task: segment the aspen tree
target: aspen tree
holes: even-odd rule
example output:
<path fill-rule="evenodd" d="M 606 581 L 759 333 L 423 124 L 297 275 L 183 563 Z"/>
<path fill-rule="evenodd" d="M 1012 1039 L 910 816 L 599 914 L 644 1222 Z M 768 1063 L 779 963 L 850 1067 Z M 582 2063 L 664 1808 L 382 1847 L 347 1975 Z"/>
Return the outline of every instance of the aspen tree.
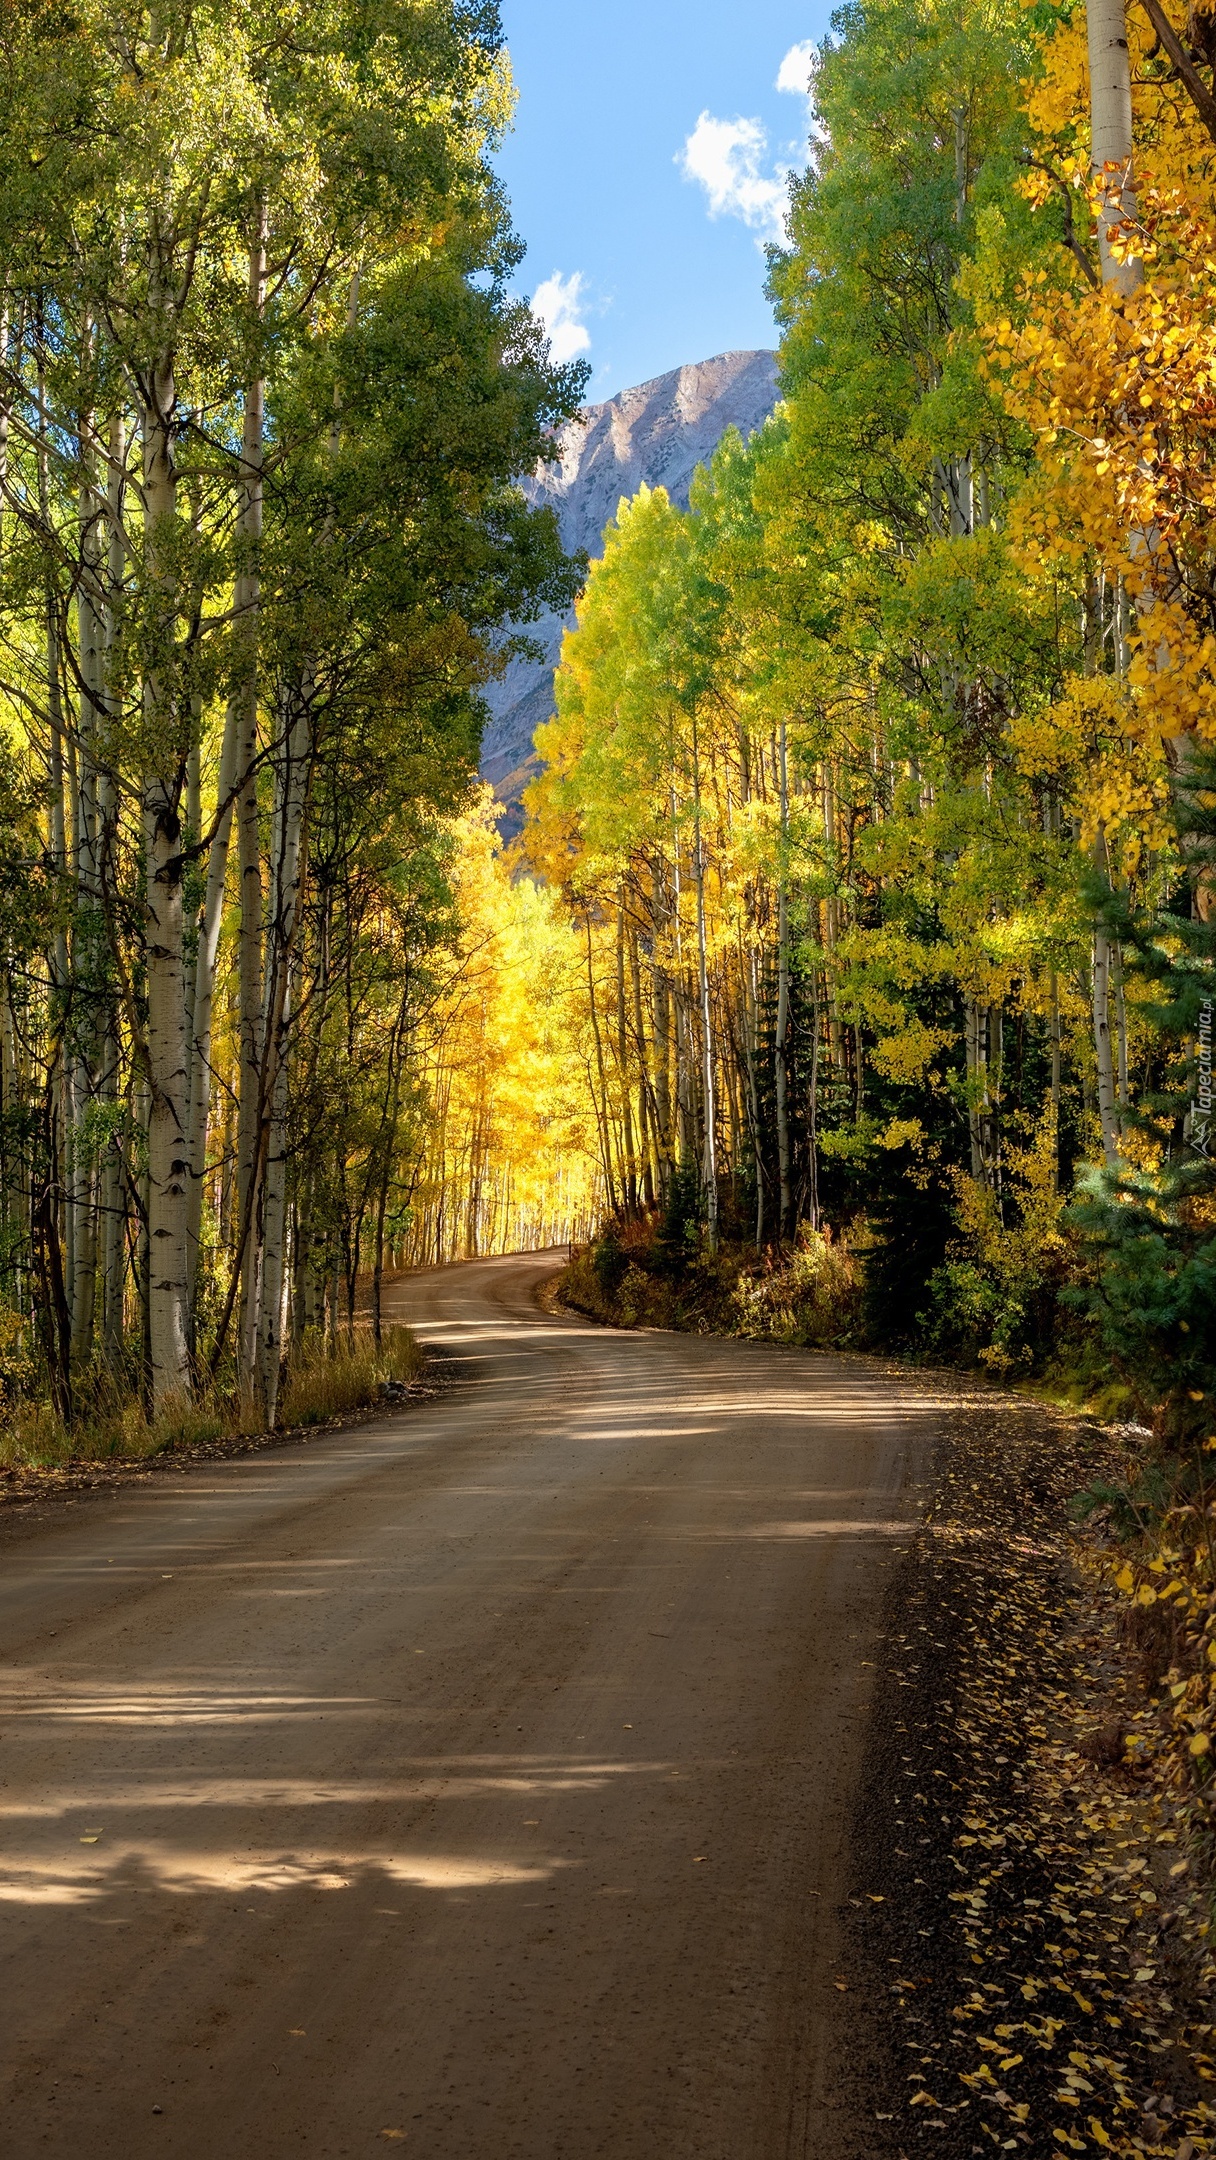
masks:
<path fill-rule="evenodd" d="M 1133 173 L 1133 133 L 1130 59 L 1124 0 L 1086 0 L 1090 95 L 1091 164 L 1099 194 L 1098 239 L 1103 279 L 1124 295 L 1136 291 L 1144 279 L 1140 258 L 1123 248 L 1118 259 L 1112 249 L 1112 234 L 1119 235 L 1138 216 Z"/>

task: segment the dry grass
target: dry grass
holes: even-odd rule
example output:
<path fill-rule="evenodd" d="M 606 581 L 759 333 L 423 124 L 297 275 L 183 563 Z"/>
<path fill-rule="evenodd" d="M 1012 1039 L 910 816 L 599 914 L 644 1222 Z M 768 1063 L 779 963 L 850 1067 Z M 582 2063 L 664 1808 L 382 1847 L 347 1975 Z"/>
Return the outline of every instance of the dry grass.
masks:
<path fill-rule="evenodd" d="M 413 1335 L 403 1325 L 384 1329 L 378 1350 L 369 1331 L 356 1330 L 354 1349 L 341 1342 L 335 1352 L 329 1352 L 319 1338 L 306 1339 L 294 1357 L 280 1399 L 280 1423 L 290 1426 L 315 1424 L 360 1408 L 374 1401 L 382 1382 L 406 1383 L 419 1373 L 424 1357 Z"/>
<path fill-rule="evenodd" d="M 101 1390 L 87 1411 L 67 1425 L 47 1401 L 18 1401 L 0 1410 L 0 1467 L 61 1468 L 70 1463 L 143 1460 L 173 1450 L 202 1446 L 243 1435 L 256 1436 L 264 1425 L 249 1398 L 216 1391 L 196 1402 L 181 1401 L 150 1420 L 137 1397 Z M 357 1328 L 353 1348 L 342 1342 L 331 1350 L 319 1336 L 307 1337 L 293 1355 L 279 1397 L 279 1427 L 316 1425 L 374 1404 L 384 1382 L 408 1383 L 422 1369 L 423 1354 L 408 1328 L 387 1328 L 378 1349 L 367 1329 Z"/>

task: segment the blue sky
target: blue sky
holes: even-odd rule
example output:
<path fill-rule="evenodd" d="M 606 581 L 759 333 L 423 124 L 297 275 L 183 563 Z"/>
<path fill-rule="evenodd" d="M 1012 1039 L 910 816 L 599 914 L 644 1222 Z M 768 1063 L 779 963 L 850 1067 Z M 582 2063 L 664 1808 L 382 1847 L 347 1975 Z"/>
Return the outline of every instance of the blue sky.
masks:
<path fill-rule="evenodd" d="M 517 281 L 549 321 L 556 357 L 582 352 L 593 368 L 588 398 L 596 401 L 683 363 L 731 349 L 776 345 L 775 327 L 763 293 L 763 242 L 779 229 L 785 168 L 805 164 L 808 117 L 805 95 L 810 41 L 823 37 L 829 10 L 823 0 L 648 0 L 501 0 L 519 98 L 515 124 L 498 161 L 528 253 Z"/>

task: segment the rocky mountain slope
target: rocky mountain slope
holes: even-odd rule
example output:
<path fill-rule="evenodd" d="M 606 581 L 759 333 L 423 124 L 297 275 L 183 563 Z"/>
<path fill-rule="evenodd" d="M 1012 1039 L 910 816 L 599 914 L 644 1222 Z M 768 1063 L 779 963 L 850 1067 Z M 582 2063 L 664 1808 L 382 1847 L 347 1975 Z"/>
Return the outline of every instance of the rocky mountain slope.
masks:
<path fill-rule="evenodd" d="M 530 500 L 556 506 L 566 547 L 600 554 L 602 535 L 623 496 L 631 496 L 640 485 L 663 486 L 675 503 L 686 508 L 692 476 L 731 425 L 749 436 L 771 412 L 777 396 L 777 356 L 771 351 L 741 351 L 686 365 L 590 408 L 563 431 L 560 458 L 524 483 Z M 560 653 L 563 619 L 553 614 L 531 628 L 545 648 L 542 662 L 513 662 L 504 677 L 486 692 L 491 714 L 483 742 L 482 772 L 504 806 L 503 831 L 518 830 L 520 792 L 538 766 L 532 743 L 534 731 L 553 711 L 552 678 Z"/>

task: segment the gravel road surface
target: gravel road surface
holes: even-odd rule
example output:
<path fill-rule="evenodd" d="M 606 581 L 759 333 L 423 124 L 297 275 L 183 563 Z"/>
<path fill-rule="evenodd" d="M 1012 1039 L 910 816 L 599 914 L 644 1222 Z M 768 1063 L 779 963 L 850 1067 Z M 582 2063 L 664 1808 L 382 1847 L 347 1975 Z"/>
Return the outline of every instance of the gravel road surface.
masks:
<path fill-rule="evenodd" d="M 603 1329 L 538 1310 L 535 1292 L 560 1255 L 469 1263 L 395 1286 L 393 1310 L 455 1364 L 443 1396 L 353 1430 L 92 1495 L 19 1528 L 1 1559 L 0 2151 L 6 2160 L 278 2160 L 368 2155 L 396 2143 L 419 2160 L 842 2160 L 867 2146 L 849 2091 L 851 1998 L 836 1991 L 836 1930 L 885 1589 L 916 1507 L 933 1414 L 880 1372 L 762 1345 Z"/>

